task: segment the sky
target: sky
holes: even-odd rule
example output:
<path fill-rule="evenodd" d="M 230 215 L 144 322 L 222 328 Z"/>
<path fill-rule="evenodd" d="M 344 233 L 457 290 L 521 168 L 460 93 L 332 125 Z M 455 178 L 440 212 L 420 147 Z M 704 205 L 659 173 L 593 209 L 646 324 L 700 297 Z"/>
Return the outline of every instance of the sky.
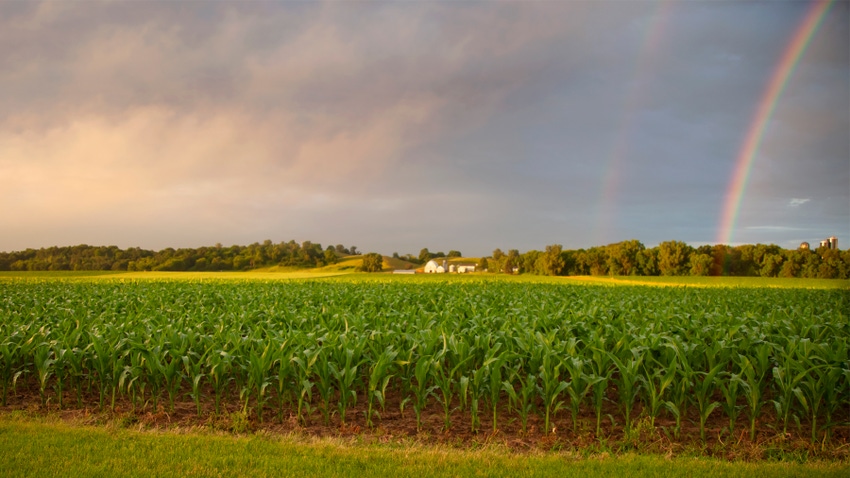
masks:
<path fill-rule="evenodd" d="M 494 249 L 540 250 L 553 243 L 572 250 L 637 238 L 649 248 L 669 239 L 698 244 L 767 243 L 789 248 L 835 235 L 842 250 L 850 243 L 850 1 L 829 4 L 761 124 L 758 112 L 796 34 L 815 3 L 788 1 L 563 1 L 113 2 L 0 2 L 0 251 L 83 244 L 155 249 L 307 240 L 387 254 L 458 250 L 469 256 L 487 255 Z M 739 198 L 729 191 L 749 136 L 760 132 Z M 723 217 L 726 204 L 734 205 L 733 223 Z"/>

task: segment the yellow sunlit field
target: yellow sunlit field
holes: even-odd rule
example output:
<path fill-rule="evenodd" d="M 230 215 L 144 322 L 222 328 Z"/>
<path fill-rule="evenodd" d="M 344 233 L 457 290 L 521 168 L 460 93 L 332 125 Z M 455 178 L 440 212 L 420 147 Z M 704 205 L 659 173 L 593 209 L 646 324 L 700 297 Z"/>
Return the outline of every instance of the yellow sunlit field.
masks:
<path fill-rule="evenodd" d="M 569 283 L 620 286 L 757 288 L 850 289 L 850 280 L 831 279 L 775 278 L 749 277 L 706 277 L 588 276 L 569 276 L 553 277 L 530 275 L 511 275 L 481 273 L 393 275 L 390 271 L 374 274 L 356 272 L 361 259 L 349 259 L 336 264 L 320 268 L 301 270 L 290 268 L 268 268 L 250 271 L 196 272 L 128 272 L 96 271 L 16 272 L 0 271 L 0 280 L 7 279 L 23 280 L 40 279 L 109 280 L 255 280 L 264 281 L 339 278 L 349 281 L 467 281 L 490 280 L 548 283 Z M 385 271 L 392 263 L 392 259 L 385 259 Z"/>

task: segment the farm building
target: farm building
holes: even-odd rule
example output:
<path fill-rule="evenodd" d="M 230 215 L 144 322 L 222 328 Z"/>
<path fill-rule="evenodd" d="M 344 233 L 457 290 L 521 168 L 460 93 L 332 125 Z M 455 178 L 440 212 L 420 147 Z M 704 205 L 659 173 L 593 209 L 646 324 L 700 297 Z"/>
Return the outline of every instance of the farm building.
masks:
<path fill-rule="evenodd" d="M 424 273 L 463 273 L 474 272 L 476 266 L 473 264 L 448 264 L 446 260 L 443 260 L 440 264 L 436 260 L 430 260 L 424 267 Z"/>
<path fill-rule="evenodd" d="M 424 267 L 424 273 L 443 273 L 447 272 L 446 260 L 442 260 L 442 264 L 438 264 L 436 260 L 429 260 Z"/>

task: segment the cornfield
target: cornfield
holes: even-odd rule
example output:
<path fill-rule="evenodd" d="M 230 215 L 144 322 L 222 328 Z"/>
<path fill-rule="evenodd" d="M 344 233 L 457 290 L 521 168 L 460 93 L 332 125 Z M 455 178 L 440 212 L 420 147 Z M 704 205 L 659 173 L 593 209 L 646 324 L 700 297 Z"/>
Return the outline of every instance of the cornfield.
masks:
<path fill-rule="evenodd" d="M 689 424 L 695 441 L 726 434 L 755 440 L 759 433 L 795 434 L 813 442 L 830 442 L 838 433 L 847 438 L 850 415 L 850 295 L 845 290 L 612 287 L 479 279 L 425 280 L 395 278 L 387 280 L 224 281 L 136 281 L 0 280 L 0 377 L 3 407 L 29 400 L 39 407 L 117 409 L 157 413 L 190 403 L 197 416 L 242 412 L 256 423 L 320 423 L 339 426 L 381 427 L 390 416 L 407 419 L 410 427 L 488 433 L 513 425 L 523 433 L 566 435 L 583 431 L 599 437 L 629 435 L 638 422 L 661 427 L 675 440 Z"/>

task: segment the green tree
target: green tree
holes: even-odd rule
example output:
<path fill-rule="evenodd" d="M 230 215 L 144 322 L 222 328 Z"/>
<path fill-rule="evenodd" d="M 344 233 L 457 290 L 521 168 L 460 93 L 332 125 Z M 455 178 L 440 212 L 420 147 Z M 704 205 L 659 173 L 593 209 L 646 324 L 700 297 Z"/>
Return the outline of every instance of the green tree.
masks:
<path fill-rule="evenodd" d="M 362 263 L 360 267 L 360 271 L 365 272 L 381 272 L 383 269 L 383 258 L 381 254 L 377 253 L 369 253 L 362 256 Z"/>
<path fill-rule="evenodd" d="M 638 273 L 638 255 L 646 248 L 639 240 L 631 240 L 618 243 L 607 246 L 609 272 L 613 275 L 634 275 Z"/>
<path fill-rule="evenodd" d="M 548 275 L 553 276 L 562 274 L 565 263 L 561 255 L 562 247 L 559 243 L 554 245 L 547 245 L 544 252 L 541 257 L 543 271 Z"/>
<path fill-rule="evenodd" d="M 781 254 L 777 254 L 769 253 L 764 256 L 760 273 L 761 277 L 777 277 L 783 264 L 783 259 Z"/>
<path fill-rule="evenodd" d="M 578 253 L 576 261 L 577 261 L 576 268 L 578 273 L 582 275 L 590 275 L 599 276 L 608 274 L 608 256 L 606 248 L 602 247 L 593 247 L 589 249 Z"/>
<path fill-rule="evenodd" d="M 429 248 L 423 248 L 420 252 L 418 258 L 420 263 L 424 264 L 428 262 L 432 257 L 432 255 L 428 249 Z"/>
<path fill-rule="evenodd" d="M 481 271 L 481 272 L 489 270 L 488 269 L 488 261 L 486 257 L 481 257 L 478 262 L 478 263 L 476 267 L 476 271 Z"/>
<path fill-rule="evenodd" d="M 711 255 L 703 253 L 695 253 L 690 256 L 689 262 L 690 266 L 690 275 L 695 276 L 707 276 L 710 274 L 712 265 L 714 261 Z"/>
<path fill-rule="evenodd" d="M 538 261 L 540 256 L 543 252 L 536 250 L 531 250 L 521 254 L 519 261 L 519 265 L 521 272 L 530 272 L 536 274 L 542 275 L 543 273 L 538 267 Z"/>
<path fill-rule="evenodd" d="M 689 262 L 692 248 L 683 242 L 677 241 L 667 241 L 659 244 L 658 263 L 660 274 L 666 276 L 682 276 L 688 274 Z"/>
<path fill-rule="evenodd" d="M 448 258 L 457 258 L 462 257 L 462 255 L 460 251 L 454 250 L 450 250 L 447 255 Z"/>
<path fill-rule="evenodd" d="M 520 256 L 518 250 L 512 248 L 505 257 L 504 265 L 502 269 L 504 273 L 510 274 L 514 274 L 514 268 L 519 267 L 519 262 Z"/>
<path fill-rule="evenodd" d="M 657 255 L 658 251 L 656 247 L 649 249 L 644 249 L 637 257 L 637 274 L 645 276 L 654 276 L 658 275 L 658 264 Z"/>

